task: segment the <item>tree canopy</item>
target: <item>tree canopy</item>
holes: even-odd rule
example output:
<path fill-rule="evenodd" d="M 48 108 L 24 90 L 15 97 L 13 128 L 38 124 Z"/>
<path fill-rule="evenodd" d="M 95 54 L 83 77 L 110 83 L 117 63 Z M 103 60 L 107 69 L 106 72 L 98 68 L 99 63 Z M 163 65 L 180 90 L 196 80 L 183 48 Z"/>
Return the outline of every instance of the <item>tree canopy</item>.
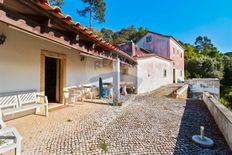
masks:
<path fill-rule="evenodd" d="M 49 0 L 50 4 L 54 6 L 54 5 L 57 6 L 61 7 L 64 3 L 64 0 Z"/>
<path fill-rule="evenodd" d="M 92 25 L 93 19 L 96 20 L 100 23 L 105 22 L 105 18 L 106 2 L 105 4 L 104 0 L 80 0 L 84 3 L 88 5 L 82 9 L 76 9 L 77 13 L 81 16 L 86 17 L 86 16 L 89 12 L 89 26 L 92 30 Z"/>
<path fill-rule="evenodd" d="M 215 57 L 219 57 L 220 55 L 220 54 L 219 50 L 215 47 L 214 46 L 210 39 L 206 36 L 200 36 L 196 38 L 195 45 L 196 48 L 199 52 L 200 53 L 206 56 Z"/>
<path fill-rule="evenodd" d="M 213 44 L 210 38 L 209 38 L 205 36 L 201 36 L 197 37 L 194 45 L 188 44 L 184 44 L 185 50 L 185 64 L 186 78 L 209 78 L 209 77 L 213 78 L 217 78 L 221 79 L 225 78 L 226 74 L 226 68 L 225 63 L 226 61 L 229 66 L 228 58 L 225 58 L 225 57 Z"/>
<path fill-rule="evenodd" d="M 118 44 L 130 41 L 132 41 L 136 42 L 148 32 L 148 29 L 142 27 L 136 28 L 132 25 L 126 28 L 122 28 L 121 30 L 113 32 L 115 31 L 110 30 L 112 29 L 103 28 L 98 32 L 102 33 L 99 35 L 102 36 L 103 39 L 113 44 Z"/>

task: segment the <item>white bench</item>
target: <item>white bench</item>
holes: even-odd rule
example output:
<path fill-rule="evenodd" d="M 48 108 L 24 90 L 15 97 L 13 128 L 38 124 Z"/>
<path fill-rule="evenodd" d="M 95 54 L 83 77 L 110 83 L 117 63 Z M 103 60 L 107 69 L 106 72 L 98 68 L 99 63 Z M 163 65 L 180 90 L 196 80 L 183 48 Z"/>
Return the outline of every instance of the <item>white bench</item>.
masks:
<path fill-rule="evenodd" d="M 4 116 L 11 115 L 17 113 L 35 109 L 38 111 L 42 105 L 43 106 L 45 107 L 45 114 L 47 118 L 48 116 L 48 101 L 46 96 L 42 96 L 38 94 L 35 90 L 29 90 L 27 91 L 14 92 L 8 93 L 4 93 L 0 94 L 0 108 L 2 111 L 2 115 Z M 44 102 L 41 102 L 42 101 Z"/>
<path fill-rule="evenodd" d="M 2 154 L 13 149 L 15 150 L 15 154 L 17 155 L 21 155 L 21 144 L 22 138 L 20 134 L 19 133 L 16 128 L 12 127 L 7 127 L 3 121 L 2 118 L 2 112 L 0 108 L 0 139 L 2 143 L 1 142 L 0 149 L 0 154 Z"/>

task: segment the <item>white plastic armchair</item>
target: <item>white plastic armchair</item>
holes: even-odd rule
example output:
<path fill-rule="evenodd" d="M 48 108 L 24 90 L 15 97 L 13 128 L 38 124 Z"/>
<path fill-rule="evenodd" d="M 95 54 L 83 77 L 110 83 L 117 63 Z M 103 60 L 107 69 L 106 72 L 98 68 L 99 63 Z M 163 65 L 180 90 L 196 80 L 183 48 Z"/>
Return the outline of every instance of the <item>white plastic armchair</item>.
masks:
<path fill-rule="evenodd" d="M 19 133 L 16 128 L 12 127 L 7 127 L 6 125 L 2 119 L 2 113 L 0 108 L 0 139 L 2 143 L 1 145 L 0 143 L 0 154 L 2 154 L 6 152 L 14 149 L 16 155 L 21 155 L 21 145 L 22 137 Z"/>

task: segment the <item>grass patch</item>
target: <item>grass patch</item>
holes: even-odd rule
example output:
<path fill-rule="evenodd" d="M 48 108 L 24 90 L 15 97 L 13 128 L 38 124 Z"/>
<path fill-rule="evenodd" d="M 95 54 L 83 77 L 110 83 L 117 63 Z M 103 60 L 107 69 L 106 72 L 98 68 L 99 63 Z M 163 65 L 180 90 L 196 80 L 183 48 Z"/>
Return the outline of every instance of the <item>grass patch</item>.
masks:
<path fill-rule="evenodd" d="M 100 148 L 105 152 L 109 151 L 108 150 L 109 144 L 105 141 L 107 140 L 102 139 L 104 140 L 100 140 L 99 143 L 99 148 Z"/>
<path fill-rule="evenodd" d="M 0 146 L 6 143 L 5 142 L 5 141 L 0 139 Z"/>

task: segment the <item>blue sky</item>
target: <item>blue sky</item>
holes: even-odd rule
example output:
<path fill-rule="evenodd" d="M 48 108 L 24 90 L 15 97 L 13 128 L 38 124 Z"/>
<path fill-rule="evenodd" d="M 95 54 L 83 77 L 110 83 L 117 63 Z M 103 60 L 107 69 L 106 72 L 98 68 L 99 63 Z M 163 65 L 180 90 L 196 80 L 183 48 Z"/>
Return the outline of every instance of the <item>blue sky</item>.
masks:
<path fill-rule="evenodd" d="M 145 27 L 152 31 L 168 35 L 171 35 L 184 42 L 189 43 L 194 43 L 196 37 L 200 35 L 205 35 L 211 38 L 216 47 L 223 52 L 232 51 L 232 0 L 104 0 L 107 4 L 106 15 L 106 22 L 101 24 L 95 22 L 93 26 L 94 28 L 99 29 L 103 27 L 109 28 L 115 31 L 119 30 L 123 27 L 127 27 L 131 25 L 138 27 L 140 26 Z M 80 9 L 84 7 L 80 0 L 65 0 L 65 4 L 62 8 L 64 14 L 68 14 L 72 16 L 74 20 L 79 22 L 83 25 L 88 25 L 88 18 L 83 18 L 76 14 L 76 8 Z"/>

